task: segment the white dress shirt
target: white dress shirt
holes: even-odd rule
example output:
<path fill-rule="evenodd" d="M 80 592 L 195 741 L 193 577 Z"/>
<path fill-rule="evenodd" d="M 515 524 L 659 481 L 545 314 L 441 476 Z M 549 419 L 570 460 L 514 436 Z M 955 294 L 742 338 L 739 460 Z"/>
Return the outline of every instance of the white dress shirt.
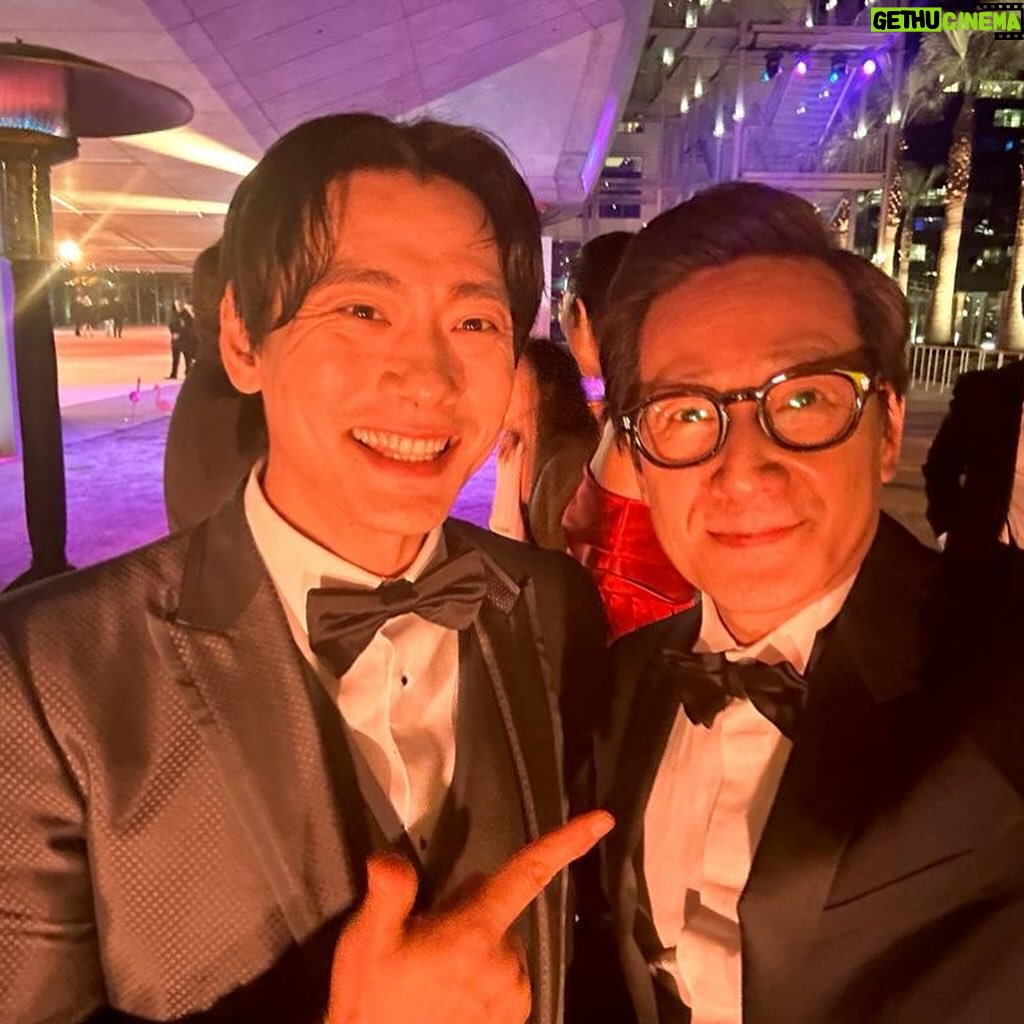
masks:
<path fill-rule="evenodd" d="M 1000 541 L 1005 544 L 1010 544 L 1024 548 L 1024 408 L 1022 408 L 1015 462 L 1015 468 L 1007 519 L 1000 536 Z"/>
<path fill-rule="evenodd" d="M 650 966 L 670 974 L 684 1003 L 692 1009 L 692 1024 L 740 1024 L 742 1019 L 740 934 L 737 906 L 793 744 L 747 700 L 731 700 L 709 728 L 693 724 L 679 708 L 652 789 L 644 820 L 644 872 L 654 926 L 665 954 Z M 837 615 L 854 581 L 854 576 L 754 644 L 740 646 L 723 623 L 711 598 L 703 597 L 701 629 L 695 652 L 724 652 L 729 660 L 753 659 L 773 665 L 786 660 L 801 674 L 805 671 L 817 633 Z"/>
<path fill-rule="evenodd" d="M 309 647 L 305 600 L 310 589 L 339 584 L 376 587 L 385 579 L 341 559 L 292 527 L 269 504 L 261 488 L 262 463 L 252 470 L 244 494 L 245 514 L 258 549 L 282 603 L 295 642 L 308 663 L 313 666 L 338 707 L 356 747 L 402 823 L 419 848 L 424 850 L 452 780 L 455 760 L 455 720 L 458 684 L 458 633 L 408 612 L 386 622 L 339 681 Z M 427 535 L 418 556 L 402 576 L 415 581 L 434 559 L 446 556 L 440 526 Z"/>

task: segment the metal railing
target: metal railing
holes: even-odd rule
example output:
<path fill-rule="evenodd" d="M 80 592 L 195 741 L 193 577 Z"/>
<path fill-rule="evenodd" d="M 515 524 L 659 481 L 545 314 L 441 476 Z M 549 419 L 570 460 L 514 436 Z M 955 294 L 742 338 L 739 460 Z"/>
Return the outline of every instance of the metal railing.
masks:
<path fill-rule="evenodd" d="M 908 357 L 911 383 L 922 389 L 941 392 L 951 389 L 961 373 L 975 370 L 999 368 L 1007 363 L 1024 359 L 1024 351 L 987 350 L 971 347 L 940 345 L 914 345 L 909 346 Z"/>

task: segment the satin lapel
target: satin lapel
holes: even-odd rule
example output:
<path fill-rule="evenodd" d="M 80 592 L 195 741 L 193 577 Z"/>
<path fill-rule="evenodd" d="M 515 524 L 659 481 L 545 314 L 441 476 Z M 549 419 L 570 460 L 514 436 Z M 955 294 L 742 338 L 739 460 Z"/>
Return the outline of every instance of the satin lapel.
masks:
<path fill-rule="evenodd" d="M 635 667 L 617 673 L 616 689 L 630 696 L 630 705 L 612 726 L 616 730 L 608 741 L 598 740 L 597 753 L 598 802 L 612 813 L 618 824 L 606 840 L 603 866 L 605 887 L 613 903 L 627 965 L 627 978 L 641 1020 L 658 1019 L 647 966 L 633 937 L 640 908 L 640 883 L 638 871 L 646 807 L 679 706 L 677 691 L 670 673 L 658 654 L 671 636 L 673 644 L 687 651 L 692 645 L 695 634 L 694 614 L 682 614 L 648 629 L 649 642 L 632 656 Z"/>
<path fill-rule="evenodd" d="M 488 570 L 489 593 L 474 624 L 473 634 L 495 695 L 510 750 L 519 789 L 526 836 L 529 842 L 564 823 L 567 804 L 561 773 L 561 730 L 553 677 L 539 622 L 533 580 L 514 580 L 483 551 Z M 534 984 L 534 1024 L 553 1024 L 561 1019 L 565 964 L 565 920 L 567 912 L 567 872 L 563 872 L 534 905 L 539 976 Z M 470 541 L 450 523 L 446 531 L 446 544 L 451 555 L 465 548 Z M 479 681 L 464 680 L 468 686 Z"/>
<path fill-rule="evenodd" d="M 184 700 L 221 770 L 221 779 L 239 824 L 262 867 L 268 885 L 296 942 L 301 943 L 329 918 L 343 911 L 356 897 L 357 888 L 340 821 L 341 808 L 333 805 L 325 758 L 307 691 L 302 658 L 294 643 L 281 606 L 252 541 L 238 499 L 197 531 L 188 553 L 177 619 L 156 625 L 166 630 Z"/>
<path fill-rule="evenodd" d="M 751 1022 L 761 1019 L 756 1010 L 791 1006 L 797 993 L 790 983 L 790 971 L 806 970 L 805 956 L 810 949 L 846 843 L 874 796 L 877 783 L 869 755 L 883 728 L 878 715 L 885 710 L 866 693 L 844 652 L 832 648 L 826 662 L 808 678 L 809 691 L 819 697 L 827 690 L 825 700 L 809 698 L 802 729 L 807 738 L 796 743 L 788 761 L 739 906 L 742 940 L 744 1006 L 751 1011 Z"/>
<path fill-rule="evenodd" d="M 881 801 L 892 776 L 886 759 L 899 749 L 901 732 L 911 728 L 926 641 L 927 595 L 937 576 L 937 560 L 893 522 L 884 520 L 840 616 L 819 638 L 808 674 L 808 701 L 800 735 L 789 758 L 739 906 L 743 946 L 744 1007 L 749 1007 L 751 1022 L 766 1008 L 777 1013 L 800 997 L 800 987 L 791 983 L 791 971 L 806 980 L 808 960 L 813 954 L 814 938 L 844 850 L 852 834 Z"/>

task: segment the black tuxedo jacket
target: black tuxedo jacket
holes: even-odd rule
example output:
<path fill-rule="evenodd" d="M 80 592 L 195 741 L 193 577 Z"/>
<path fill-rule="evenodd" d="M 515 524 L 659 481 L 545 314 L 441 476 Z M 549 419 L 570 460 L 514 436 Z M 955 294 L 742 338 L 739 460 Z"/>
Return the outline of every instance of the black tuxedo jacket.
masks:
<path fill-rule="evenodd" d="M 947 532 L 946 550 L 955 555 L 984 556 L 996 545 L 1007 518 L 1015 471 L 1022 404 L 1024 400 L 1024 360 L 993 370 L 969 372 L 958 377 L 948 413 L 937 434 L 923 466 L 926 487 L 928 520 L 937 536 Z M 1016 538 L 1017 545 L 1024 547 L 1024 538 Z"/>
<path fill-rule="evenodd" d="M 364 891 L 363 851 L 352 850 L 350 825 L 367 817 L 359 787 L 337 783 L 337 709 L 314 687 L 248 529 L 238 496 L 201 526 L 94 568 L 9 596 L 0 610 L 0 1021 L 27 1024 L 99 1020 L 320 1021 L 325 1006 L 332 949 L 339 928 Z M 564 822 L 568 803 L 562 772 L 563 732 L 580 737 L 591 701 L 573 692 L 599 684 L 607 662 L 600 604 L 586 573 L 564 555 L 532 549 L 451 520 L 444 527 L 448 553 L 477 547 L 487 563 L 489 593 L 474 624 L 460 636 L 460 713 L 465 694 L 485 694 L 499 735 L 481 755 L 509 781 L 507 804 L 498 796 L 465 829 L 487 862 L 463 865 L 464 873 L 492 870 L 522 843 Z M 562 1014 L 567 884 L 563 876 L 530 909 L 534 1020 L 555 1023 Z M 582 745 L 569 743 L 564 756 L 570 766 L 579 760 Z M 455 766 L 466 751 L 460 733 Z"/>
<path fill-rule="evenodd" d="M 838 618 L 818 637 L 808 671 L 808 698 L 802 732 L 791 753 L 740 903 L 744 1024 L 924 1024 L 1010 1024 L 1024 1020 L 1024 875 L 1024 660 L 1018 640 L 1023 604 L 960 591 L 963 581 L 951 581 L 953 603 L 948 602 L 939 558 L 886 518 Z M 618 826 L 601 849 L 602 891 L 596 892 L 582 881 L 578 949 L 587 951 L 593 970 L 580 963 L 569 1005 L 571 1021 L 629 1020 L 613 968 L 616 953 L 632 1012 L 642 1024 L 689 1020 L 678 999 L 664 1000 L 647 967 L 651 934 L 642 876 L 643 816 L 678 705 L 672 683 L 658 663 L 664 641 L 692 644 L 699 630 L 699 609 L 644 628 L 617 644 L 617 674 L 610 723 L 599 738 L 596 756 L 598 800 L 618 817 Z M 1017 616 L 1009 634 L 999 609 Z M 980 605 L 972 622 L 964 602 Z"/>

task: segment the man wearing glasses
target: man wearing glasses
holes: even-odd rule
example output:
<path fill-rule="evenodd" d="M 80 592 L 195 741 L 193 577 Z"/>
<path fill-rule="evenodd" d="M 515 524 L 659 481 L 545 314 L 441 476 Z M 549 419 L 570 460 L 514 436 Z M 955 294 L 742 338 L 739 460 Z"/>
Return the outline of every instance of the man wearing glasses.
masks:
<path fill-rule="evenodd" d="M 584 892 L 577 945 L 596 965 L 602 930 L 613 931 L 630 1010 L 644 1024 L 959 1022 L 1024 1020 L 1024 779 L 1018 741 L 1024 708 L 1020 654 L 998 638 L 1007 625 L 978 594 L 949 600 L 938 557 L 880 511 L 880 487 L 896 470 L 904 416 L 906 307 L 896 285 L 864 260 L 833 248 L 812 207 L 794 196 L 748 183 L 711 189 L 654 220 L 632 243 L 613 285 L 603 338 L 610 409 L 634 455 L 659 540 L 678 570 L 704 593 L 700 606 L 630 635 L 616 647 L 617 684 L 609 724 L 597 738 L 597 797 L 620 822 L 601 850 L 602 894 Z M 613 991 L 592 981 L 574 991 L 574 1019 L 593 1019 L 616 1002 Z"/>

